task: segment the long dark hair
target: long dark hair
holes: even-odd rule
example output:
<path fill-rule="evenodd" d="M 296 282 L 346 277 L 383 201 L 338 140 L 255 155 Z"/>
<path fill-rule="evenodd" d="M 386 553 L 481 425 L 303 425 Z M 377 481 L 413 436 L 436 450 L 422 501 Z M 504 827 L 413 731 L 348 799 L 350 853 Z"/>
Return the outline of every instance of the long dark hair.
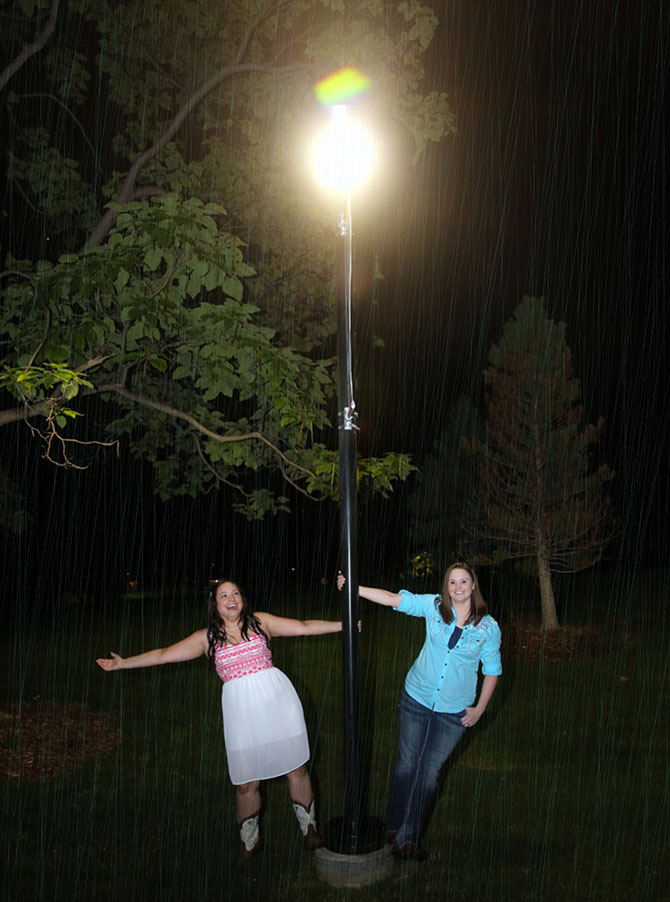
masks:
<path fill-rule="evenodd" d="M 263 637 L 269 648 L 270 640 L 263 630 L 260 621 L 249 607 L 243 589 L 233 581 L 226 578 L 218 581 L 210 592 L 207 603 L 208 624 L 207 629 L 208 650 L 207 655 L 211 662 L 214 663 L 217 648 L 226 642 L 226 633 L 224 624 L 217 610 L 216 595 L 219 587 L 229 581 L 239 589 L 242 600 L 241 621 L 240 633 L 243 641 L 248 640 L 250 630 L 254 633 Z"/>
<path fill-rule="evenodd" d="M 448 590 L 449 579 L 452 572 L 456 569 L 461 569 L 466 571 L 474 583 L 471 599 L 471 610 L 467 623 L 472 623 L 476 626 L 487 613 L 488 609 L 480 590 L 478 581 L 472 568 L 464 562 L 455 562 L 448 568 L 443 579 L 442 594 L 438 601 L 438 608 L 444 622 L 448 624 L 452 622 L 454 618 L 451 601 Z"/>

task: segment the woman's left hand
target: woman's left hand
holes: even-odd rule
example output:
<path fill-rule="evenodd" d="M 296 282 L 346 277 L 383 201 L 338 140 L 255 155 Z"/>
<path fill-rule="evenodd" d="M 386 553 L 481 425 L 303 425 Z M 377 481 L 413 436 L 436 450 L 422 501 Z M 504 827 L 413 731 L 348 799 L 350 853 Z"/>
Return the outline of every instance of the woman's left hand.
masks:
<path fill-rule="evenodd" d="M 465 707 L 465 715 L 461 719 L 461 723 L 466 727 L 470 727 L 475 725 L 481 717 L 481 713 L 474 707 Z"/>

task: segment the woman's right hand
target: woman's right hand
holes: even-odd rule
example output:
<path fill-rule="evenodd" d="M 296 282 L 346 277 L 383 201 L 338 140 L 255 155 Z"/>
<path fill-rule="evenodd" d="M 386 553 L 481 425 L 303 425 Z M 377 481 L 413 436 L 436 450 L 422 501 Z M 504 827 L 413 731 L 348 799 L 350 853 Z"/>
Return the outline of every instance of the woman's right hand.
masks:
<path fill-rule="evenodd" d="M 96 662 L 104 671 L 110 671 L 120 669 L 124 659 L 116 653 L 111 652 L 111 658 L 107 659 L 101 658 L 96 660 Z"/>
<path fill-rule="evenodd" d="M 344 576 L 341 571 L 339 571 L 336 580 L 337 589 L 341 591 L 346 581 Z"/>

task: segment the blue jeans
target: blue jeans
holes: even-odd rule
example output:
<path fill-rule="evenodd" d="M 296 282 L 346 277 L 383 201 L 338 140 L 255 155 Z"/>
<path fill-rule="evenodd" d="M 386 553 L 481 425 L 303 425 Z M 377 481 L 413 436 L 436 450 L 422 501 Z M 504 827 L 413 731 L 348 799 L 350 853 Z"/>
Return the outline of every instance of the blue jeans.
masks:
<path fill-rule="evenodd" d="M 395 765 L 387 814 L 387 830 L 396 832 L 395 847 L 399 848 L 409 842 L 418 843 L 426 812 L 435 794 L 440 770 L 465 730 L 460 720 L 466 712 L 442 713 L 433 711 L 411 698 L 403 687 L 398 707 L 400 720 L 397 759 Z"/>

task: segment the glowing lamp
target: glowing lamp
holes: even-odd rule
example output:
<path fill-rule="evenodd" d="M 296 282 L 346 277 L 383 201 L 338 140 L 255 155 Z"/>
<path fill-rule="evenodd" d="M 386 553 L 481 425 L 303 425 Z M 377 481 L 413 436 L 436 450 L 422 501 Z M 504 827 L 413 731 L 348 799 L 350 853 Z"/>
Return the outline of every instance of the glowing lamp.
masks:
<path fill-rule="evenodd" d="M 363 128 L 348 118 L 346 107 L 341 105 L 331 106 L 332 120 L 330 126 L 320 134 L 313 145 L 312 154 L 312 167 L 319 182 L 329 189 L 342 194 L 358 189 L 368 180 L 374 164 L 374 147 L 371 140 Z"/>

